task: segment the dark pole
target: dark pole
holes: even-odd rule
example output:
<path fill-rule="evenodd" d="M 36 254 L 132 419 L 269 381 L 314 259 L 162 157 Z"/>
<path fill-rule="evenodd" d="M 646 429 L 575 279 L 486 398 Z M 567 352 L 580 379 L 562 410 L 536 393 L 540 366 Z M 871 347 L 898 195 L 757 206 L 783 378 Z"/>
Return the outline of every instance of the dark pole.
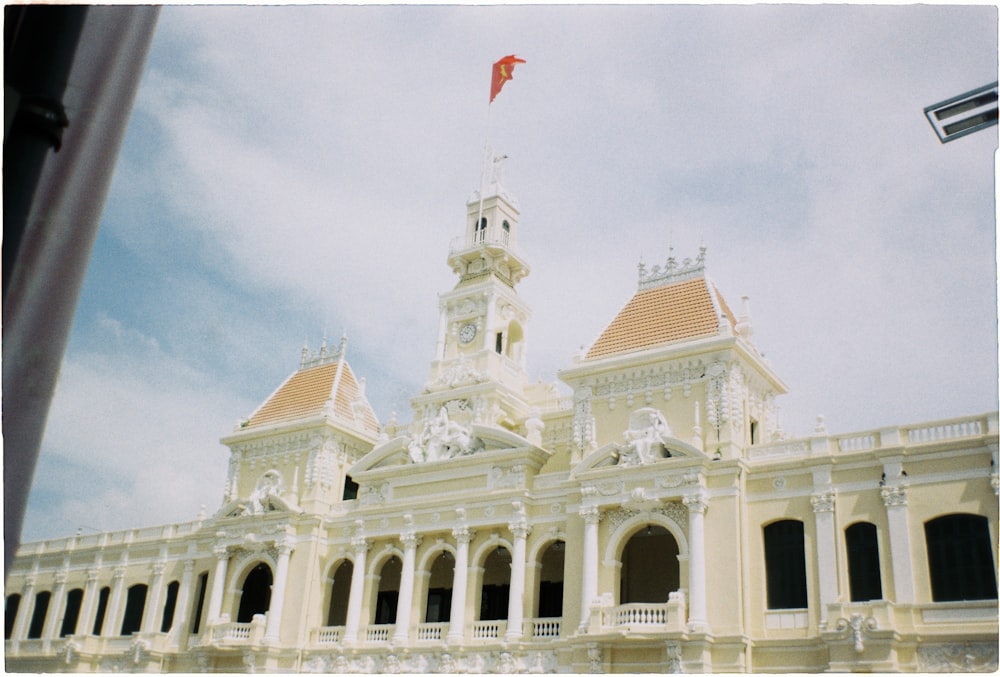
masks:
<path fill-rule="evenodd" d="M 42 168 L 47 158 L 62 145 L 63 130 L 68 124 L 63 98 L 87 11 L 85 6 L 9 6 L 5 7 L 5 105 L 5 132 L 3 154 L 3 298 L 7 296 L 11 278 Z"/>

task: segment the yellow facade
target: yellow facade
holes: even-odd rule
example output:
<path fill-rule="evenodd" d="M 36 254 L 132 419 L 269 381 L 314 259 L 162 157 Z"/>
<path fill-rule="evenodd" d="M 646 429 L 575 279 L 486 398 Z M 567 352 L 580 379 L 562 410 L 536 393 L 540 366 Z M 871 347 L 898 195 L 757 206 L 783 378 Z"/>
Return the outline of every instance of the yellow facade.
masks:
<path fill-rule="evenodd" d="M 704 256 L 640 270 L 637 294 L 591 345 L 559 374 L 564 386 L 531 383 L 523 356 L 530 339 L 530 310 L 515 289 L 530 268 L 518 248 L 518 205 L 494 176 L 482 198 L 470 199 L 464 233 L 450 246 L 448 263 L 459 279 L 439 300 L 440 332 L 427 383 L 413 398 L 413 421 L 379 424 L 348 361 L 346 344 L 301 356 L 300 367 L 222 441 L 232 453 L 219 509 L 192 522 L 25 544 L 7 575 L 6 669 L 14 671 L 429 672 L 575 672 L 995 671 L 997 666 L 998 413 L 850 433 L 789 438 L 780 428 L 774 401 L 787 390 L 754 346 L 748 309 L 735 313 L 706 275 Z"/>

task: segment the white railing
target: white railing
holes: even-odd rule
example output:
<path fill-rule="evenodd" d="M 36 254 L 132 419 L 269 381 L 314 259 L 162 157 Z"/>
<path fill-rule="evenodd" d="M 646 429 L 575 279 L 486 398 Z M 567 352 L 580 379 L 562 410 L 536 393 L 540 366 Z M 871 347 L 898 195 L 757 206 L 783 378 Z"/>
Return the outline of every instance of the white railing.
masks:
<path fill-rule="evenodd" d="M 863 434 L 839 437 L 837 439 L 837 444 L 839 452 L 853 452 L 869 450 L 877 448 L 881 446 L 880 439 L 878 433 L 863 433 Z"/>
<path fill-rule="evenodd" d="M 445 622 L 441 623 L 422 623 L 417 626 L 417 630 L 416 637 L 417 641 L 439 641 L 443 639 L 446 634 L 450 623 Z"/>
<path fill-rule="evenodd" d="M 556 638 L 560 636 L 562 618 L 535 618 L 525 620 L 525 635 L 533 639 Z"/>
<path fill-rule="evenodd" d="M 842 435 L 821 435 L 750 446 L 747 451 L 750 458 L 755 460 L 776 459 L 788 457 L 825 455 L 833 452 L 850 453 L 897 447 L 901 445 L 918 445 L 980 437 L 995 432 L 998 426 L 997 414 L 993 413 L 987 415 L 931 422 L 923 425 L 891 427 Z"/>
<path fill-rule="evenodd" d="M 394 625 L 374 625 L 365 627 L 365 641 L 371 643 L 383 643 L 389 641 L 390 632 L 394 629 Z"/>
<path fill-rule="evenodd" d="M 981 419 L 956 421 L 911 428 L 907 429 L 907 441 L 911 444 L 918 444 L 942 441 L 967 437 L 981 436 L 984 432 L 984 427 Z"/>
<path fill-rule="evenodd" d="M 315 630 L 314 643 L 320 645 L 337 644 L 341 643 L 343 635 L 344 626 L 325 626 Z"/>
<path fill-rule="evenodd" d="M 247 642 L 250 638 L 252 624 L 248 622 L 245 623 L 225 623 L 217 625 L 212 628 L 212 640 L 216 642 Z"/>
<path fill-rule="evenodd" d="M 475 640 L 499 640 L 505 633 L 507 624 L 506 620 L 493 620 L 489 621 L 477 621 L 473 623 L 472 630 L 472 638 Z"/>
<path fill-rule="evenodd" d="M 612 627 L 629 626 L 662 626 L 668 623 L 668 603 L 629 603 L 610 608 L 604 611 L 604 625 Z"/>

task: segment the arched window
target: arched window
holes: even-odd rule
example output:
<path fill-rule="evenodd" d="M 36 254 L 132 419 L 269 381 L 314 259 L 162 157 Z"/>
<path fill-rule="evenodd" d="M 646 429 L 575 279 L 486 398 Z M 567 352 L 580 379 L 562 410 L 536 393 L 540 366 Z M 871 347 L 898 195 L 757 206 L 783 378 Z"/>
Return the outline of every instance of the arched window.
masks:
<path fill-rule="evenodd" d="M 76 588 L 69 591 L 66 596 L 66 606 L 61 627 L 59 637 L 65 637 L 75 634 L 83 597 L 83 589 Z"/>
<path fill-rule="evenodd" d="M 983 516 L 967 514 L 953 514 L 932 519 L 924 524 L 933 602 L 938 602 L 985 599 L 997 599 L 997 589 L 988 520 Z"/>
<path fill-rule="evenodd" d="M 541 558 L 539 574 L 538 606 L 537 617 L 553 618 L 562 616 L 565 551 L 565 543 L 561 541 L 555 541 L 547 547 Z"/>
<path fill-rule="evenodd" d="M 425 622 L 432 623 L 442 623 L 450 620 L 450 610 L 452 595 L 454 568 L 455 564 L 454 559 L 449 552 L 445 551 L 438 555 L 431 566 L 426 601 Z"/>
<path fill-rule="evenodd" d="M 621 604 L 638 602 L 657 603 L 664 603 L 668 601 L 669 593 L 679 588 L 679 563 L 678 559 L 679 547 L 674 537 L 662 526 L 649 524 L 641 528 L 631 536 L 622 550 L 619 588 Z"/>
<path fill-rule="evenodd" d="M 140 630 L 148 587 L 144 584 L 137 584 L 128 588 L 126 606 L 120 634 L 124 636 L 130 635 Z"/>
<path fill-rule="evenodd" d="M 106 586 L 101 588 L 98 599 L 98 607 L 96 612 L 92 635 L 99 636 L 102 634 L 104 621 L 107 609 L 110 593 L 110 588 Z"/>
<path fill-rule="evenodd" d="M 44 623 L 51 597 L 51 593 L 47 591 L 36 593 L 34 609 L 27 636 L 28 639 L 37 639 L 41 638 L 44 626 Z"/>
<path fill-rule="evenodd" d="M 396 619 L 401 573 L 401 562 L 398 557 L 393 556 L 382 566 L 376 602 L 374 624 L 394 624 Z"/>
<path fill-rule="evenodd" d="M 767 596 L 767 605 L 769 609 L 799 609 L 808 607 L 803 522 L 796 520 L 782 520 L 765 526 L 763 530 Z"/>
<path fill-rule="evenodd" d="M 330 601 L 327 616 L 326 626 L 342 626 L 346 624 L 346 620 L 349 598 L 349 594 L 353 573 L 353 563 L 348 560 L 340 564 L 333 575 L 330 587 Z"/>
<path fill-rule="evenodd" d="M 21 594 L 16 594 L 7 595 L 5 609 L 5 639 L 11 639 L 13 628 L 21 600 Z"/>
<path fill-rule="evenodd" d="M 161 624 L 160 631 L 165 633 L 171 631 L 174 616 L 179 588 L 179 582 L 173 580 L 167 587 L 167 592 Z"/>
<path fill-rule="evenodd" d="M 353 500 L 357 498 L 359 486 L 348 474 L 345 478 L 344 488 L 342 496 L 342 500 Z"/>
<path fill-rule="evenodd" d="M 243 623 L 251 622 L 254 615 L 264 614 L 268 611 L 270 602 L 272 580 L 272 574 L 269 566 L 264 563 L 258 563 L 246 576 L 242 589 L 236 622 Z"/>
<path fill-rule="evenodd" d="M 882 599 L 882 591 L 877 530 L 874 524 L 866 522 L 859 522 L 847 527 L 845 533 L 851 601 L 858 602 Z"/>
<path fill-rule="evenodd" d="M 509 232 L 510 230 L 510 225 L 508 221 L 504 220 L 502 223 L 502 228 L 505 232 Z"/>
<path fill-rule="evenodd" d="M 194 611 L 191 627 L 191 634 L 198 634 L 200 629 L 200 625 L 207 589 L 207 584 L 209 573 L 206 571 L 199 574 L 198 592 L 198 596 Z"/>
<path fill-rule="evenodd" d="M 505 620 L 508 616 L 509 593 L 511 569 L 511 557 L 509 552 L 501 546 L 492 551 L 487 557 L 484 563 L 480 612 L 480 620 Z"/>

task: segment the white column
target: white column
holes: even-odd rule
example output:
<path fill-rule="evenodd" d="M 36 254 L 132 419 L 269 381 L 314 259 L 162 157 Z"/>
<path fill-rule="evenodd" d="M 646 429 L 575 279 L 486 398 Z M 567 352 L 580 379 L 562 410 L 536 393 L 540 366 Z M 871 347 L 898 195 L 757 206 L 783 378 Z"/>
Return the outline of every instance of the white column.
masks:
<path fill-rule="evenodd" d="M 881 494 L 887 513 L 891 560 L 892 564 L 896 604 L 912 604 L 914 600 L 914 586 L 909 535 L 907 507 L 905 490 L 904 486 L 886 486 L 881 488 Z"/>
<path fill-rule="evenodd" d="M 64 607 L 66 583 L 68 576 L 68 568 L 64 568 L 56 573 L 55 578 L 55 585 L 51 594 L 49 606 L 43 628 L 42 637 L 46 645 L 50 644 L 51 640 L 56 638 L 61 620 L 61 613 Z"/>
<path fill-rule="evenodd" d="M 411 531 L 401 535 L 401 540 L 404 546 L 395 628 L 393 641 L 404 643 L 409 639 L 410 622 L 411 618 L 415 576 L 415 552 L 421 538 Z"/>
<path fill-rule="evenodd" d="M 170 630 L 170 638 L 169 645 L 176 648 L 181 646 L 181 639 L 189 634 L 187 624 L 192 594 L 192 587 L 194 564 L 194 559 L 187 559 L 184 564 L 183 574 L 178 592 L 172 626 Z"/>
<path fill-rule="evenodd" d="M 344 643 L 356 642 L 361 622 L 361 616 L 366 576 L 366 555 L 371 546 L 370 542 L 362 537 L 356 537 L 351 541 L 355 552 L 349 597 L 348 610 L 344 633 Z"/>
<path fill-rule="evenodd" d="M 82 606 L 76 630 L 76 635 L 91 635 L 96 617 L 98 594 L 98 589 L 97 585 L 99 576 L 100 569 L 96 566 L 87 570 L 87 576 L 82 603 Z"/>
<path fill-rule="evenodd" d="M 835 494 L 832 490 L 814 494 L 811 498 L 816 523 L 816 551 L 819 580 L 820 608 L 820 629 L 826 628 L 828 621 L 828 605 L 837 602 L 837 570 L 836 531 L 834 522 L 835 510 Z"/>
<path fill-rule="evenodd" d="M 125 564 L 114 567 L 113 574 L 110 599 L 105 616 L 102 632 L 102 636 L 116 636 L 120 635 L 121 631 L 122 618 L 124 611 L 122 602 L 124 594 L 124 577 L 126 570 Z"/>
<path fill-rule="evenodd" d="M 701 492 L 683 497 L 683 502 L 688 508 L 690 555 L 688 565 L 689 600 L 688 619 L 688 629 L 695 631 L 705 631 L 708 625 L 707 612 L 707 578 L 705 549 L 704 516 L 708 506 L 706 497 Z"/>
<path fill-rule="evenodd" d="M 11 634 L 12 649 L 16 652 L 20 641 L 25 639 L 31 615 L 33 614 L 35 597 L 34 588 L 36 581 L 36 577 L 33 572 L 25 580 L 21 593 L 21 598 L 14 627 Z"/>
<path fill-rule="evenodd" d="M 273 581 L 271 598 L 267 616 L 267 624 L 265 634 L 266 641 L 270 643 L 277 642 L 280 637 L 280 631 L 285 593 L 286 589 L 290 556 L 294 545 L 286 539 L 278 543 L 278 556 L 275 576 Z"/>
<path fill-rule="evenodd" d="M 150 586 L 142 619 L 140 632 L 144 634 L 157 632 L 162 620 L 162 610 L 164 572 L 166 564 L 165 558 L 154 563 L 152 568 L 153 576 Z"/>
<path fill-rule="evenodd" d="M 447 313 L 446 309 L 443 305 L 440 309 L 439 326 L 439 334 L 435 354 L 435 359 L 438 361 L 444 360 L 445 346 L 447 339 Z"/>
<path fill-rule="evenodd" d="M 448 643 L 461 643 L 464 639 L 465 614 L 468 577 L 468 565 L 469 545 L 475 533 L 464 525 L 454 529 L 452 533 L 457 542 L 455 568 L 454 566 L 452 596 L 449 619 L 449 628 L 447 638 Z"/>
<path fill-rule="evenodd" d="M 597 597 L 598 579 L 598 527 L 601 516 L 600 511 L 596 506 L 583 507 L 579 513 L 585 522 L 581 600 L 581 615 L 579 632 L 585 633 L 589 625 L 590 619 L 590 608 Z"/>
<path fill-rule="evenodd" d="M 207 618 L 209 624 L 217 622 L 221 614 L 222 606 L 228 562 L 228 546 L 220 545 L 214 548 L 213 552 L 217 558 L 215 570 L 213 578 Z"/>
<path fill-rule="evenodd" d="M 505 639 L 507 641 L 517 641 L 523 636 L 523 618 L 526 563 L 526 539 L 530 531 L 523 516 L 518 522 L 510 524 L 509 527 L 514 536 L 509 594 L 508 623 Z"/>

